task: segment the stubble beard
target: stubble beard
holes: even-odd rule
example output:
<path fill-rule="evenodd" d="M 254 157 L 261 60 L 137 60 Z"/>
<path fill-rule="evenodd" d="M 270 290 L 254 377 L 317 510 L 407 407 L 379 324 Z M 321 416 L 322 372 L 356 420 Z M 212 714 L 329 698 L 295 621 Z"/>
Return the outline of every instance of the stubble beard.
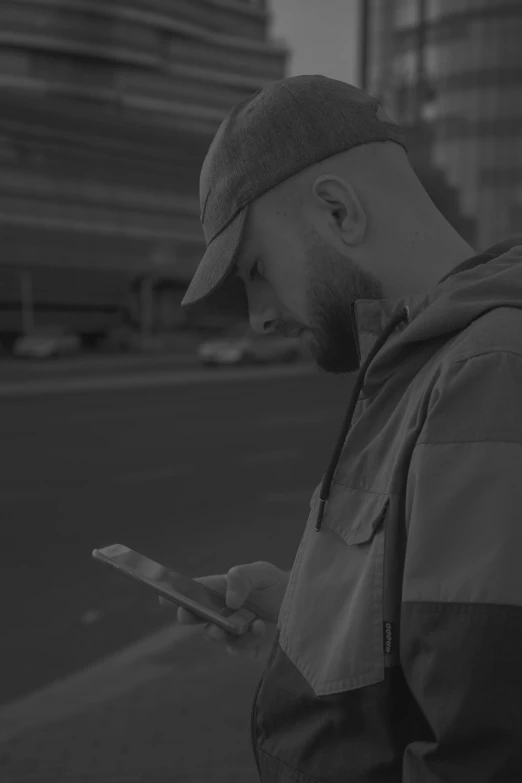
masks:
<path fill-rule="evenodd" d="M 358 299 L 380 300 L 384 298 L 381 282 L 372 274 L 364 270 L 354 262 L 340 255 L 333 257 L 332 251 L 328 247 L 327 252 L 323 249 L 319 258 L 310 259 L 308 266 L 307 294 L 308 328 L 303 336 L 303 342 L 306 349 L 319 368 L 328 373 L 341 374 L 352 372 L 356 369 L 355 360 L 354 331 L 356 327 L 351 314 L 351 303 Z"/>

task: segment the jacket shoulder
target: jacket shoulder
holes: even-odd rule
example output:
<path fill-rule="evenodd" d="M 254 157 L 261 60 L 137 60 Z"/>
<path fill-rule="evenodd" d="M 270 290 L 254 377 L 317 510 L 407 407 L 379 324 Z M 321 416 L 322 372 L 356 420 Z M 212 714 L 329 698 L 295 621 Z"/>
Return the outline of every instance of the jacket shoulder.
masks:
<path fill-rule="evenodd" d="M 506 352 L 517 354 L 522 358 L 522 307 L 514 306 L 503 306 L 494 308 L 479 316 L 458 334 L 445 357 L 446 362 L 450 364 L 484 354 Z"/>

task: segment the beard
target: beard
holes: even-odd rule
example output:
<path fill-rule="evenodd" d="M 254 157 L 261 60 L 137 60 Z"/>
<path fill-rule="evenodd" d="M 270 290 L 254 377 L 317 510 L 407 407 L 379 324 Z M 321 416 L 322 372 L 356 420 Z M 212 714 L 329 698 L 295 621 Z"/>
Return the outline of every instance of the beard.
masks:
<path fill-rule="evenodd" d="M 304 347 L 318 366 L 325 372 L 339 374 L 352 372 L 359 367 L 357 351 L 354 341 L 356 333 L 356 325 L 352 317 L 351 303 L 358 299 L 366 299 L 379 300 L 384 298 L 382 283 L 371 273 L 362 269 L 357 263 L 338 253 L 315 237 L 313 243 L 313 249 L 308 255 L 307 305 L 308 325 L 302 337 Z"/>

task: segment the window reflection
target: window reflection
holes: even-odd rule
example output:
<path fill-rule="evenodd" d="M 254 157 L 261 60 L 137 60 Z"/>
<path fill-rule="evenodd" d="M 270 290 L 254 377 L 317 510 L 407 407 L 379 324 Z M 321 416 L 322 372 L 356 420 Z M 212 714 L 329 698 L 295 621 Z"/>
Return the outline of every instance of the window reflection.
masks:
<path fill-rule="evenodd" d="M 522 69 L 522 1 L 518 6 L 505 0 L 425 0 L 427 35 L 424 61 L 427 77 L 436 94 L 421 108 L 421 115 L 433 131 L 432 158 L 459 190 L 464 212 L 483 223 L 476 243 L 487 242 L 491 232 L 504 225 L 513 188 L 522 178 L 522 89 L 519 75 Z M 418 74 L 417 39 L 415 26 L 418 22 L 419 0 L 396 0 L 392 22 L 384 11 L 389 14 L 390 5 L 379 0 L 374 6 L 380 10 L 373 24 L 380 43 L 374 53 L 372 76 L 380 92 L 386 94 L 387 85 L 392 84 L 392 93 L 388 100 L 399 122 L 406 124 L 414 119 L 412 98 Z M 481 197 L 482 188 L 490 187 L 487 182 L 497 183 L 495 213 L 485 220 L 484 214 L 491 194 Z M 390 24 L 398 30 L 398 45 L 390 55 L 386 54 L 390 39 Z M 511 11 L 497 16 L 482 12 L 509 5 Z"/>

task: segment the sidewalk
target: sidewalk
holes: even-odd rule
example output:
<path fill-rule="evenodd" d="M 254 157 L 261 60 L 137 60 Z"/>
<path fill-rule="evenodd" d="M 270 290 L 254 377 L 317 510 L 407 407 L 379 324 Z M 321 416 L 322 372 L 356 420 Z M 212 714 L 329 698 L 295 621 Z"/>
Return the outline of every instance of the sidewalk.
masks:
<path fill-rule="evenodd" d="M 114 390 L 154 388 L 204 382 L 227 382 L 232 376 L 236 380 L 259 377 L 270 378 L 310 374 L 318 372 L 316 364 L 308 360 L 295 363 L 244 364 L 228 367 L 218 366 L 209 368 L 202 365 L 197 356 L 195 348 L 186 347 L 177 353 L 166 353 L 98 356 L 86 355 L 68 359 L 38 361 L 34 360 L 22 360 L 0 357 L 0 398 L 12 398 L 33 397 L 46 394 Z"/>
<path fill-rule="evenodd" d="M 174 624 L 120 654 L 39 693 L 0 708 L 0 778 L 3 783 L 134 783 L 257 783 L 258 778 L 250 741 L 250 717 L 252 698 L 265 664 L 231 657 L 215 645 L 202 640 L 199 630 L 185 629 Z"/>
<path fill-rule="evenodd" d="M 0 357 L 0 383 L 36 380 L 47 378 L 68 377 L 74 377 L 97 374 L 111 374 L 131 371 L 152 372 L 160 370 L 199 366 L 199 362 L 195 351 L 187 351 L 175 353 L 142 354 L 82 355 L 73 358 L 44 360 L 26 360 Z"/>

